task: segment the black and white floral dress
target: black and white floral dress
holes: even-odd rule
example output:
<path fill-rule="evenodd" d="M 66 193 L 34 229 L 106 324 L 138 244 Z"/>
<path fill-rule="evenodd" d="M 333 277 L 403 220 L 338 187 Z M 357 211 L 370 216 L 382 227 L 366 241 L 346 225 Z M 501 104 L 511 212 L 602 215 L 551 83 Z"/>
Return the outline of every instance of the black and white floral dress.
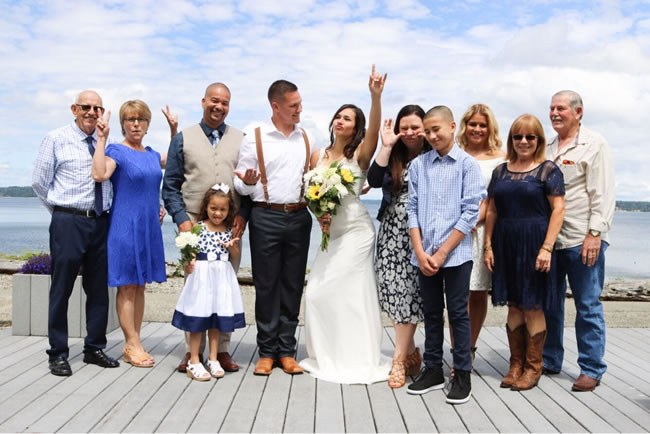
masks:
<path fill-rule="evenodd" d="M 410 323 L 415 324 L 423 321 L 422 304 L 419 288 L 418 277 L 418 269 L 410 263 L 412 247 L 407 224 L 408 183 L 407 174 L 409 162 L 403 174 L 403 184 L 400 192 L 392 194 L 392 200 L 382 215 L 376 247 L 375 268 L 377 279 L 380 307 L 389 317 L 397 323 Z"/>

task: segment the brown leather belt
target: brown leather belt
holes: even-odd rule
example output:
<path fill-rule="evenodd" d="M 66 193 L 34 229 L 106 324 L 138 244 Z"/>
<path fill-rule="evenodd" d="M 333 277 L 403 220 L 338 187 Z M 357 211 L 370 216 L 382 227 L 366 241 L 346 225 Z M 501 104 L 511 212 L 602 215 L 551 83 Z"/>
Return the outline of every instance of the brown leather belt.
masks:
<path fill-rule="evenodd" d="M 253 206 L 257 207 L 270 209 L 287 213 L 292 213 L 306 208 L 308 203 L 304 202 L 292 203 L 282 204 L 276 203 L 258 202 L 253 202 Z"/>

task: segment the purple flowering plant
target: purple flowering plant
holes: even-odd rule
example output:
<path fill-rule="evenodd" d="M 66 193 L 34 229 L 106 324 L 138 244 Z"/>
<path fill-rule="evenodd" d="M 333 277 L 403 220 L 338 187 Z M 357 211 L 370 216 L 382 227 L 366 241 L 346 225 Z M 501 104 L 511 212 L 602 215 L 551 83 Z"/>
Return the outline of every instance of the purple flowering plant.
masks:
<path fill-rule="evenodd" d="M 22 266 L 18 271 L 18 273 L 25 274 L 37 274 L 44 275 L 51 274 L 52 267 L 51 262 L 51 256 L 47 253 L 39 253 L 31 256 Z"/>

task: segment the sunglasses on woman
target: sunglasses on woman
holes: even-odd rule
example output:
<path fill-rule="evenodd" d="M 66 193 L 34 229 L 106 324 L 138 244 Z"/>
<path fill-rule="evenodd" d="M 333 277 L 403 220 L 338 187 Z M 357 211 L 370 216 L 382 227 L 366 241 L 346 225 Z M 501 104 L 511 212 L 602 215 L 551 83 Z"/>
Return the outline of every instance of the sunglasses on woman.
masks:
<path fill-rule="evenodd" d="M 513 134 L 512 136 L 513 140 L 518 141 L 520 141 L 525 137 L 528 142 L 536 140 L 538 136 L 531 134 L 524 135 L 520 134 Z"/>

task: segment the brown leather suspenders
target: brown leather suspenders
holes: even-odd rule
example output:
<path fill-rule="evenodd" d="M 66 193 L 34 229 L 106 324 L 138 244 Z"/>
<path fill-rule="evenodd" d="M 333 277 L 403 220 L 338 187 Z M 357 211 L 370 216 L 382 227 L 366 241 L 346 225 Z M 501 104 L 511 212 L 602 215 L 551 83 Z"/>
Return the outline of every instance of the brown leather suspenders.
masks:
<path fill-rule="evenodd" d="M 256 151 L 259 169 L 261 177 L 260 180 L 262 184 L 265 202 L 270 203 L 267 184 L 268 182 L 264 160 L 261 137 L 261 131 L 259 126 L 255 130 Z M 304 141 L 306 154 L 303 175 L 308 171 L 310 158 L 310 145 L 308 137 L 305 130 L 301 127 L 302 134 Z M 301 178 L 301 189 L 299 201 L 303 201 L 304 191 L 304 183 Z"/>

